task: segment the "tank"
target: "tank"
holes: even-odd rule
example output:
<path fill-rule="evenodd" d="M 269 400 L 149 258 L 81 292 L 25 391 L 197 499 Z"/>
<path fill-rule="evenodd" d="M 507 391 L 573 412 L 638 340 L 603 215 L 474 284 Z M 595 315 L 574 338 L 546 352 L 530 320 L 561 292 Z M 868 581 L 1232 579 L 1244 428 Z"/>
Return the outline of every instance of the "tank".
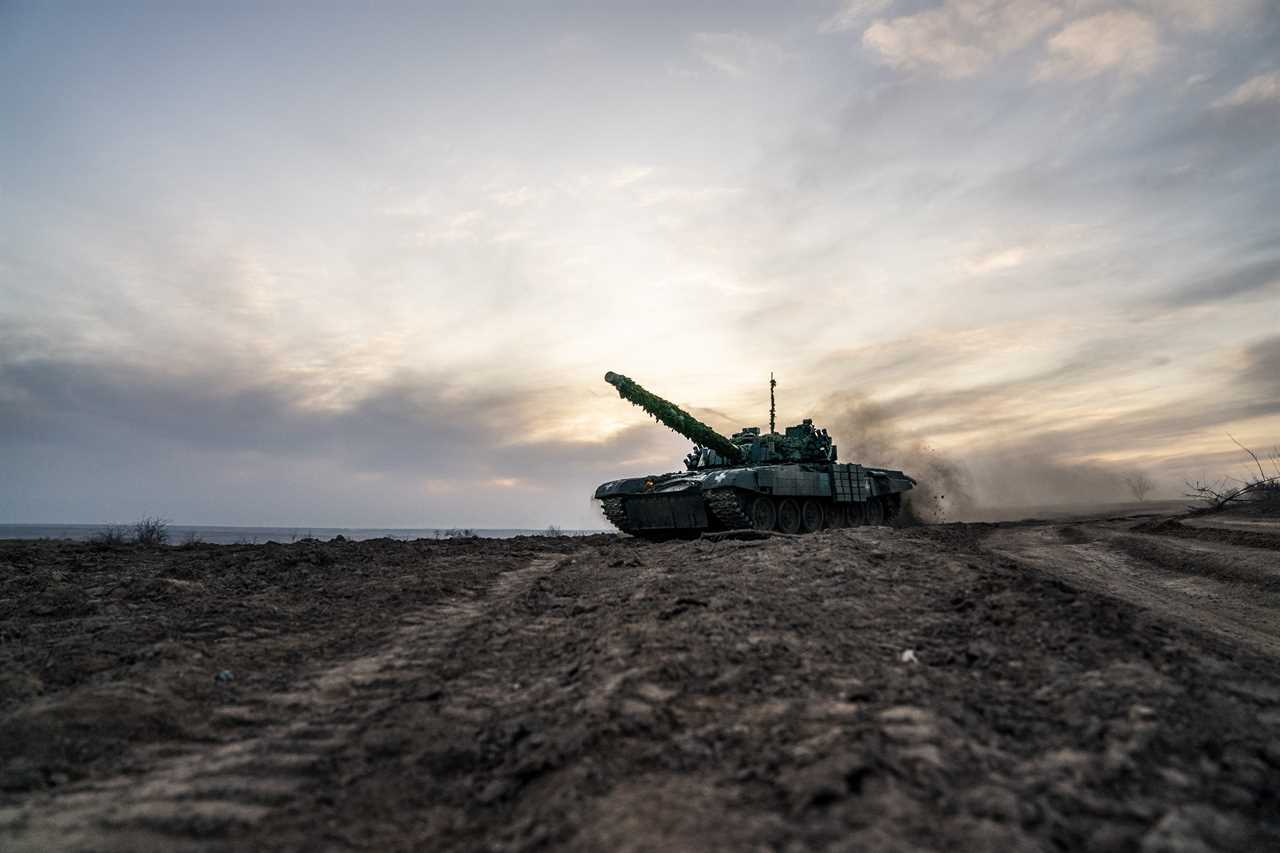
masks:
<path fill-rule="evenodd" d="M 899 513 L 903 496 L 917 481 L 898 470 L 837 462 L 837 450 L 826 430 L 815 427 L 810 418 L 776 433 L 772 376 L 770 382 L 770 429 L 765 434 L 757 427 L 747 427 L 728 438 L 625 376 L 609 371 L 604 378 L 622 397 L 695 444 L 685 460 L 685 471 L 614 480 L 598 486 L 594 495 L 610 523 L 623 532 L 650 539 L 695 538 L 704 532 L 742 529 L 771 530 L 792 534 L 810 533 L 829 528 L 888 523 Z"/>

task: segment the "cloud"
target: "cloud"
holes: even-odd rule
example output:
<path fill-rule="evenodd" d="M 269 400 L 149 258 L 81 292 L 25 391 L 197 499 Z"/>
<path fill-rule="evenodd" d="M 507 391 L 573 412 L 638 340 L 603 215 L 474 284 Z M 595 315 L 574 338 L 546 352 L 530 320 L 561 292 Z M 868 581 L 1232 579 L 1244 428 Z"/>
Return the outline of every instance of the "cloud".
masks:
<path fill-rule="evenodd" d="M 892 18 L 875 20 L 862 34 L 862 45 L 877 52 L 886 63 L 901 70 L 929 70 L 948 78 L 971 77 L 986 70 L 993 62 L 1031 45 L 1057 24 L 1067 25 L 1047 42 L 1048 57 L 1037 67 L 1036 79 L 1082 79 L 1110 72 L 1133 76 L 1149 73 L 1158 65 L 1165 51 L 1160 39 L 1160 26 L 1173 31 L 1209 33 L 1241 28 L 1266 14 L 1265 0 L 1135 0 L 1128 6 L 1095 0 L 945 0 L 941 6 Z M 835 33 L 859 29 L 866 19 L 886 9 L 890 3 L 877 0 L 852 0 L 820 25 L 820 33 Z"/>
<path fill-rule="evenodd" d="M 51 518 L 97 521 L 107 507 L 120 519 L 158 513 L 183 521 L 403 526 L 538 526 L 553 522 L 602 526 L 588 499 L 595 484 L 625 473 L 640 474 L 672 468 L 684 452 L 686 442 L 639 419 L 605 440 L 529 437 L 547 413 L 572 409 L 590 396 L 588 388 L 529 389 L 455 384 L 448 375 L 404 371 L 385 380 L 367 383 L 359 397 L 339 408 L 313 409 L 278 366 L 258 373 L 220 369 L 175 373 L 160 366 L 90 363 L 55 357 L 17 359 L 0 352 L 0 473 L 0 516 L 10 520 Z"/>
<path fill-rule="evenodd" d="M 1160 62 L 1162 51 L 1157 26 L 1151 18 L 1133 11 L 1109 11 L 1073 22 L 1049 39 L 1047 46 L 1049 55 L 1037 68 L 1036 79 L 1082 79 L 1110 72 L 1125 75 L 1147 74 Z"/>
<path fill-rule="evenodd" d="M 1247 384 L 1250 390 L 1261 392 L 1275 402 L 1280 402 L 1280 334 L 1253 342 L 1244 348 L 1244 367 L 1240 374 L 1241 381 Z"/>
<path fill-rule="evenodd" d="M 1047 0 L 948 0 L 939 8 L 886 20 L 877 20 L 863 33 L 862 44 L 878 53 L 886 63 L 901 70 L 928 69 L 948 78 L 970 77 L 980 72 L 997 59 L 1025 47 L 1063 18 L 1063 10 Z"/>
<path fill-rule="evenodd" d="M 528 186 L 521 186 L 515 189 L 501 190 L 490 194 L 490 199 L 495 203 L 504 207 L 520 207 L 538 200 L 540 196 L 538 191 Z"/>
<path fill-rule="evenodd" d="M 620 168 L 607 178 L 609 186 L 615 189 L 620 189 L 644 180 L 649 177 L 655 172 L 655 168 L 651 166 L 636 165 Z"/>
<path fill-rule="evenodd" d="M 830 34 L 844 32 L 860 28 L 865 20 L 885 10 L 892 4 L 895 0 L 846 0 L 843 6 L 819 25 L 819 33 Z"/>
<path fill-rule="evenodd" d="M 751 76 L 780 63 L 785 56 L 784 52 L 774 41 L 737 31 L 731 32 L 704 32 L 695 34 L 692 39 L 694 51 L 702 61 L 715 70 L 732 77 L 744 77 Z"/>
<path fill-rule="evenodd" d="M 1028 253 L 1024 247 L 1016 246 L 998 250 L 967 259 L 964 263 L 964 268 L 969 274 L 978 275 L 1009 270 L 1019 267 L 1025 262 Z"/>
<path fill-rule="evenodd" d="M 1280 70 L 1256 75 L 1240 85 L 1230 93 L 1215 101 L 1214 106 L 1219 108 L 1261 104 L 1280 104 Z"/>
<path fill-rule="evenodd" d="M 1280 257 L 1270 257 L 1243 262 L 1236 267 L 1217 274 L 1201 278 L 1159 297 L 1158 302 L 1164 306 L 1181 308 L 1235 299 L 1253 295 L 1280 284 Z"/>
<path fill-rule="evenodd" d="M 1005 331 L 995 325 L 965 333 L 917 335 L 832 353 L 805 370 L 820 386 L 841 389 L 875 389 L 875 400 L 907 437 L 980 450 L 1006 442 L 1008 436 L 1089 434 L 1089 440 L 1063 442 L 1063 453 L 1098 452 L 1146 437 L 1154 447 L 1167 437 L 1162 427 L 1151 429 L 1151 424 L 1187 423 L 1188 418 L 1205 418 L 1211 424 L 1280 411 L 1280 405 L 1257 407 L 1256 382 L 1265 375 L 1280 346 L 1268 338 L 1246 351 L 1211 340 L 1190 359 L 1175 355 L 1181 342 L 1169 339 L 1170 324 L 1141 329 L 1122 322 L 1108 330 L 1079 335 L 1079 320 L 1010 323 Z M 839 389 L 818 404 L 820 412 L 840 411 L 843 401 L 856 393 Z M 1100 423 L 1113 433 L 1091 430 Z"/>
<path fill-rule="evenodd" d="M 1237 28 L 1261 16 L 1266 10 L 1266 0 L 1135 0 L 1134 4 L 1161 20 L 1178 29 L 1193 31 L 1210 31 Z"/>

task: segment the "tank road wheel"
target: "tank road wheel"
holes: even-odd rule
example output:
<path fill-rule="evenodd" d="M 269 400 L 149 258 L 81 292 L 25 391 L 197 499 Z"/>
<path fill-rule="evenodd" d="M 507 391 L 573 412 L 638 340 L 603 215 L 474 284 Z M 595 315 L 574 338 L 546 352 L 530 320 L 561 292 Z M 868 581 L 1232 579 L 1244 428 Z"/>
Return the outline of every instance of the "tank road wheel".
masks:
<path fill-rule="evenodd" d="M 802 523 L 800 507 L 793 498 L 785 498 L 778 504 L 778 528 L 782 533 L 795 534 L 800 532 Z"/>
<path fill-rule="evenodd" d="M 830 507 L 830 526 L 836 528 L 846 528 L 852 526 L 850 518 L 850 512 L 852 508 L 852 504 L 833 503 Z"/>
<path fill-rule="evenodd" d="M 801 506 L 801 527 L 804 533 L 812 533 L 822 529 L 824 517 L 822 505 L 818 501 L 811 499 L 805 499 Z"/>
<path fill-rule="evenodd" d="M 773 502 L 768 495 L 758 495 L 751 501 L 750 510 L 751 525 L 753 529 L 762 530 L 772 530 L 777 520 L 777 514 Z"/>
<path fill-rule="evenodd" d="M 885 524 L 885 518 L 884 505 L 881 498 L 870 498 L 866 504 L 866 524 L 876 526 Z"/>

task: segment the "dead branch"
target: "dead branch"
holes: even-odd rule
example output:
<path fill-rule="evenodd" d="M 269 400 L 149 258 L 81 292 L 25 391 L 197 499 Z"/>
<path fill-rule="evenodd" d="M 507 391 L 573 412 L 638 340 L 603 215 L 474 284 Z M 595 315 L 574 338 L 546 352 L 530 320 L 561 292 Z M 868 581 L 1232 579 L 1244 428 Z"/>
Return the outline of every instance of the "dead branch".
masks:
<path fill-rule="evenodd" d="M 1275 484 L 1280 484 L 1280 475 L 1253 481 L 1236 488 L 1228 489 L 1226 480 L 1210 484 L 1186 481 L 1185 485 L 1189 491 L 1183 496 L 1208 503 L 1210 511 L 1224 508 L 1229 503 L 1240 499 L 1253 492 L 1270 488 Z"/>
<path fill-rule="evenodd" d="M 1261 478 L 1266 479 L 1267 476 L 1261 462 L 1256 454 L 1249 448 L 1245 446 L 1237 440 L 1229 433 L 1227 433 L 1228 437 L 1239 447 L 1251 456 L 1258 468 L 1259 472 Z"/>

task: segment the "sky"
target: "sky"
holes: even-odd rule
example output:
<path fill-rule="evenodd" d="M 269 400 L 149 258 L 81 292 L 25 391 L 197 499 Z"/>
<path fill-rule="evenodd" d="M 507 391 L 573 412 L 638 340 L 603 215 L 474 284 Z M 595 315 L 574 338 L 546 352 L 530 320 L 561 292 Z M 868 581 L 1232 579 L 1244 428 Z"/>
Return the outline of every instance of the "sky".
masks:
<path fill-rule="evenodd" d="M 1228 435 L 1262 452 L 1280 443 L 1280 4 L 1270 0 L 826 0 L 822 2 L 86 3 L 0 1 L 0 5 L 0 523 L 131 521 L 147 515 L 188 523 L 341 526 L 602 527 L 591 493 L 602 480 L 678 469 L 689 444 L 618 398 L 601 376 L 618 370 L 726 432 L 767 422 L 769 372 L 777 376 L 780 424 L 811 418 L 832 430 L 843 460 L 904 468 L 940 494 L 943 470 L 957 508 L 1125 499 L 1123 474 L 1145 471 L 1161 497 L 1179 496 L 1184 480 L 1244 475 L 1246 459 Z"/>

